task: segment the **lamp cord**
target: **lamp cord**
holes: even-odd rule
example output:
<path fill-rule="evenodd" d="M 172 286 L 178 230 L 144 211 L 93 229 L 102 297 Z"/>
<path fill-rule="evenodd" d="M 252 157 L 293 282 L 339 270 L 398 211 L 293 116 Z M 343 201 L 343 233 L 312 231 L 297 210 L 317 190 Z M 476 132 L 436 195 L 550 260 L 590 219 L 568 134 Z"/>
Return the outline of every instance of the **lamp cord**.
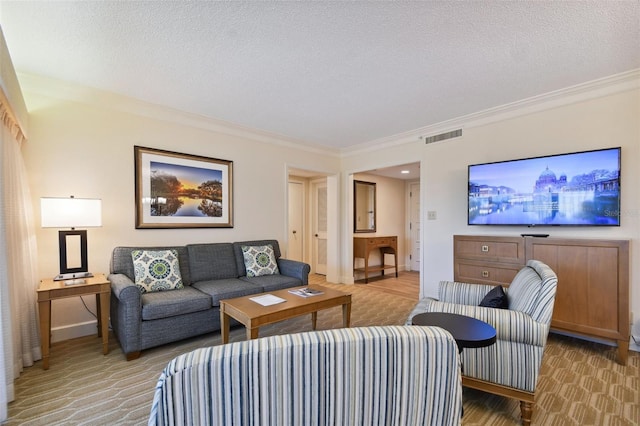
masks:
<path fill-rule="evenodd" d="M 98 319 L 96 314 L 91 311 L 88 307 L 83 298 L 83 296 L 80 296 L 80 300 L 81 300 L 87 312 L 89 312 L 94 318 Z"/>
<path fill-rule="evenodd" d="M 91 315 L 97 320 L 98 320 L 98 318 L 96 314 L 89 309 L 83 298 L 83 296 L 79 296 L 79 297 L 87 312 Z M 111 323 L 109 320 L 108 329 L 111 330 L 112 330 Z"/>

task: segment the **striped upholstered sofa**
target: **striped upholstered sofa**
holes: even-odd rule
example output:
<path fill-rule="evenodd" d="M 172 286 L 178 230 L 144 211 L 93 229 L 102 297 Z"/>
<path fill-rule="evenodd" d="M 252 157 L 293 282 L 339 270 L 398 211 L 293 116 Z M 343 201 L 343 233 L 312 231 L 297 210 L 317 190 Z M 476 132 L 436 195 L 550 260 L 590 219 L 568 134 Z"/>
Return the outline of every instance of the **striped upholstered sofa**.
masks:
<path fill-rule="evenodd" d="M 410 314 L 406 324 L 410 324 L 413 316 L 425 312 L 449 312 L 473 317 L 489 323 L 496 329 L 497 339 L 496 343 L 488 347 L 474 349 L 466 348 L 462 351 L 463 379 L 463 386 L 474 388 L 519 400 L 523 424 L 530 425 L 537 382 L 551 321 L 557 285 L 557 277 L 553 270 L 540 261 L 530 260 L 517 274 L 511 284 L 504 290 L 508 300 L 508 309 L 502 309 L 479 306 L 484 297 L 495 286 L 442 281 L 439 287 L 439 300 L 427 298 L 421 300 Z"/>
<path fill-rule="evenodd" d="M 157 383 L 148 425 L 270 425 L 274 426 L 339 425 L 459 425 L 461 421 L 462 398 L 459 356 L 456 343 L 448 332 L 438 328 L 411 326 L 380 326 L 317 331 L 270 337 L 199 349 L 176 357 L 166 366 Z"/>

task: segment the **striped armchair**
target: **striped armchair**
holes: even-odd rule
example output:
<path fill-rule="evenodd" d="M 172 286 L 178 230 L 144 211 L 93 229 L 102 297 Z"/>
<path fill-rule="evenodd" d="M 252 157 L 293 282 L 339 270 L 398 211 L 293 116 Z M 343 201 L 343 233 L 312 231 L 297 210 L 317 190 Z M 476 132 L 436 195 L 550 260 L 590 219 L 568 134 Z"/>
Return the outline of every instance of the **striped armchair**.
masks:
<path fill-rule="evenodd" d="M 487 347 L 474 349 L 467 348 L 463 350 L 461 358 L 463 367 L 463 386 L 474 388 L 520 400 L 522 421 L 526 425 L 530 424 L 535 400 L 535 391 L 551 321 L 557 285 L 557 275 L 546 265 L 540 261 L 530 260 L 524 268 L 520 270 L 509 287 L 505 290 L 509 303 L 509 309 L 478 307 L 484 296 L 495 286 L 442 281 L 439 288 L 439 300 L 426 298 L 419 301 L 407 320 L 409 325 L 413 316 L 425 312 L 449 312 L 473 317 L 489 323 L 496 329 L 497 339 L 495 344 Z"/>
<path fill-rule="evenodd" d="M 459 356 L 456 343 L 448 332 L 434 327 L 381 326 L 330 330 L 269 337 L 200 349 L 175 357 L 164 369 L 156 386 L 149 425 L 296 425 L 459 425 L 461 421 L 462 395 Z"/>

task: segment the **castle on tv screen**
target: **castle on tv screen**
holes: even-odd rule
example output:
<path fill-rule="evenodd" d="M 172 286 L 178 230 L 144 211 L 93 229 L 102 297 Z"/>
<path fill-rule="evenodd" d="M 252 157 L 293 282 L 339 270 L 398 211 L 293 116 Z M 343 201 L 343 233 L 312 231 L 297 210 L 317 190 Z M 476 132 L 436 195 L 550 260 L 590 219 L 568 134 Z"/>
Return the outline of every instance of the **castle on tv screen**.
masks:
<path fill-rule="evenodd" d="M 574 175 L 569 180 L 565 172 L 558 175 L 547 166 L 537 177 L 532 176 L 530 191 L 524 192 L 509 186 L 507 181 L 504 185 L 491 185 L 470 181 L 469 186 L 469 224 L 522 225 L 618 225 L 620 185 L 619 170 L 614 171 L 598 169 L 587 173 Z"/>

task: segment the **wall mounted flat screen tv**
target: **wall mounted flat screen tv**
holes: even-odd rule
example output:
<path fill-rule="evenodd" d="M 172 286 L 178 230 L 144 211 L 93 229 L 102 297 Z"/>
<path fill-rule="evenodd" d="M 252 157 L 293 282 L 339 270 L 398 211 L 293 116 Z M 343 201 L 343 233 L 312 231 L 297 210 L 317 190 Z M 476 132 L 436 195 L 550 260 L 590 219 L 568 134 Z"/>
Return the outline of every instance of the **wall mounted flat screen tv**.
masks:
<path fill-rule="evenodd" d="M 468 166 L 468 225 L 566 226 L 620 226 L 620 166 L 621 148 L 614 148 L 472 165 Z"/>

